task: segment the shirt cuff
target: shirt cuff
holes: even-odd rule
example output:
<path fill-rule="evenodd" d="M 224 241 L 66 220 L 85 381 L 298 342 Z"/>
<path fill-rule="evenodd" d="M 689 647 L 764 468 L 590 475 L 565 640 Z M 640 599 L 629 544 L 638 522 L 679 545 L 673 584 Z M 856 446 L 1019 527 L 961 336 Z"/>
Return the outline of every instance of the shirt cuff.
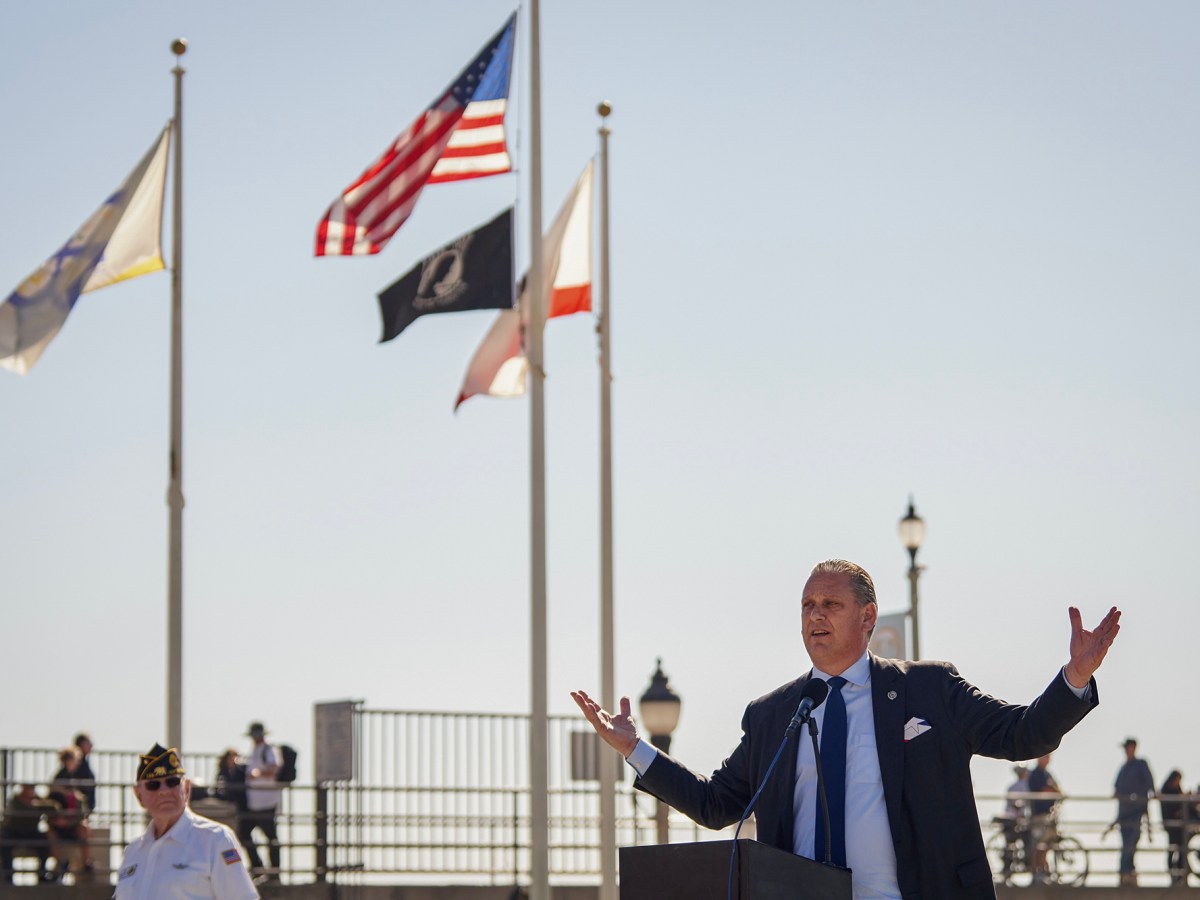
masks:
<path fill-rule="evenodd" d="M 1091 680 L 1082 688 L 1077 688 L 1071 684 L 1065 673 L 1065 665 L 1061 671 L 1063 681 L 1076 697 L 1082 700 L 1090 700 L 1092 691 L 1091 688 Z"/>
<path fill-rule="evenodd" d="M 646 741 L 640 739 L 634 749 L 625 760 L 636 771 L 639 777 L 643 777 L 650 766 L 657 758 L 658 752 L 654 746 Z"/>

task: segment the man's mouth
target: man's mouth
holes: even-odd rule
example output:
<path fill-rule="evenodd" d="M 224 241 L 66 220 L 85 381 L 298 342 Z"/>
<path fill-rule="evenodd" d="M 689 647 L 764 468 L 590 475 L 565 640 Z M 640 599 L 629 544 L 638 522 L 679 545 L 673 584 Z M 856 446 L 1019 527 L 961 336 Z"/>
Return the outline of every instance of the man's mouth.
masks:
<path fill-rule="evenodd" d="M 810 632 L 810 636 L 813 637 L 827 636 L 831 633 L 827 630 L 821 629 L 815 629 Z"/>

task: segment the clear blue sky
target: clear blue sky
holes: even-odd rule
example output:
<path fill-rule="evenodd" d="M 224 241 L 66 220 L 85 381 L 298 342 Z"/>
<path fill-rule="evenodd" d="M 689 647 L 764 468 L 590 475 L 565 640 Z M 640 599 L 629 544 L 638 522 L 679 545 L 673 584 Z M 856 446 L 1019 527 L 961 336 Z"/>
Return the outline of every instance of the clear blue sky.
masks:
<path fill-rule="evenodd" d="M 759 3 L 749 12 L 726 4 L 546 3 L 542 11 L 546 221 L 596 147 L 596 101 L 611 99 L 618 691 L 640 694 L 659 655 L 685 703 L 674 749 L 697 769 L 710 769 L 733 747 L 744 703 L 808 669 L 799 634 L 798 596 L 809 566 L 828 555 L 856 559 L 876 576 L 884 613 L 906 605 L 906 557 L 894 530 L 911 491 L 928 523 L 922 640 L 925 656 L 955 660 L 967 679 L 1008 700 L 1029 701 L 1066 659 L 1069 602 L 1092 624 L 1114 603 L 1125 609 L 1124 628 L 1100 676 L 1101 707 L 1068 738 L 1053 767 L 1067 791 L 1107 792 L 1127 733 L 1138 735 L 1159 779 L 1173 766 L 1200 783 L 1200 729 L 1189 709 L 1200 598 L 1190 560 L 1200 542 L 1198 358 L 1200 9 L 1188 2 Z M 376 708 L 525 711 L 528 707 L 528 403 L 479 398 L 450 414 L 462 374 L 491 314 L 428 317 L 382 347 L 374 294 L 426 253 L 527 194 L 521 175 L 429 188 L 400 234 L 377 259 L 313 259 L 313 230 L 330 201 L 432 100 L 512 11 L 500 0 L 434 4 L 119 0 L 11 5 L 0 40 L 0 202 L 6 210 L 0 288 L 6 293 L 45 259 L 124 177 L 172 113 L 171 39 L 186 35 L 185 188 L 185 741 L 191 749 L 220 750 L 260 717 L 311 766 L 311 704 L 353 696 Z M 88 728 L 100 747 L 142 748 L 164 737 L 169 276 L 162 273 L 86 296 L 30 376 L 1 375 L 0 627 L 8 685 L 0 694 L 0 745 L 55 745 Z M 551 710 L 570 712 L 569 689 L 598 686 L 598 393 L 591 319 L 555 320 L 546 334 Z M 527 30 L 520 31 L 511 136 L 518 158 L 526 152 Z M 1009 781 L 1007 764 L 977 763 L 978 787 L 996 791 Z"/>

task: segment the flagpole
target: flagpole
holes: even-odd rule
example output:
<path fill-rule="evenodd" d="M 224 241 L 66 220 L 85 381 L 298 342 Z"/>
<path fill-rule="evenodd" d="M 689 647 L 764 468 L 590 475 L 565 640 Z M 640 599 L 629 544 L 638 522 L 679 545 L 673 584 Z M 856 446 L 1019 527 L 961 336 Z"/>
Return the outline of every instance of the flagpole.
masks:
<path fill-rule="evenodd" d="M 182 748 L 182 515 L 184 504 L 182 489 L 182 180 L 182 78 L 185 71 L 181 65 L 181 57 L 186 52 L 187 42 L 180 37 L 170 46 L 176 57 L 176 66 L 172 71 L 175 78 L 173 228 L 172 266 L 170 441 L 168 502 L 169 512 L 168 631 L 168 664 L 167 739 L 169 747 Z"/>
<path fill-rule="evenodd" d="M 527 349 L 529 364 L 531 508 L 531 683 L 530 766 L 531 874 L 530 900 L 550 900 L 549 871 L 549 820 L 547 662 L 547 623 L 544 381 L 543 358 L 544 291 L 542 237 L 540 39 L 539 0 L 530 0 L 530 251 Z"/>
<path fill-rule="evenodd" d="M 616 710 L 614 669 L 615 665 L 613 574 L 612 457 L 611 422 L 611 331 L 609 273 L 608 138 L 610 134 L 606 121 L 612 110 L 611 104 L 603 100 L 597 109 L 602 121 L 599 129 L 601 186 L 600 193 L 600 307 L 598 319 L 600 379 L 601 599 L 601 696 L 603 709 Z M 601 830 L 600 836 L 601 864 L 600 900 L 617 900 L 616 867 L 616 793 L 617 759 L 614 753 L 603 747 L 599 765 Z"/>

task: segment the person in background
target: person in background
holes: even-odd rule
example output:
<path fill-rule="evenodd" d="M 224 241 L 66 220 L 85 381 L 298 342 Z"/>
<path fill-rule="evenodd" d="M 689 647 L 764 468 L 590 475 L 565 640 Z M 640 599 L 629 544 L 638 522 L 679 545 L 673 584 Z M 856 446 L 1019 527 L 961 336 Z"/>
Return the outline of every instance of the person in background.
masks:
<path fill-rule="evenodd" d="M 996 817 L 994 822 L 1001 826 L 1005 839 L 1005 846 L 1002 855 L 1002 873 L 1006 884 L 1012 874 L 1015 854 L 1015 847 L 1020 836 L 1027 831 L 1028 821 L 1028 802 L 1024 795 L 1029 793 L 1029 778 L 1030 770 L 1020 763 L 1012 769 L 1017 780 L 1007 789 L 1006 807 L 1003 814 Z"/>
<path fill-rule="evenodd" d="M 246 766 L 239 756 L 238 751 L 234 748 L 227 748 L 222 754 L 219 760 L 214 782 L 214 794 L 221 799 L 233 803 L 240 808 L 245 808 L 244 798 L 245 794 Z"/>
<path fill-rule="evenodd" d="M 1034 883 L 1047 883 L 1048 877 L 1046 862 L 1048 844 L 1054 837 L 1056 810 L 1059 797 L 1030 800 L 1030 822 L 1027 837 L 1027 856 L 1031 862 Z M 1033 793 L 1060 794 L 1060 788 L 1047 767 L 1052 755 L 1046 754 L 1039 758 L 1029 777 L 1029 791 Z"/>
<path fill-rule="evenodd" d="M 1028 814 L 1028 803 L 1027 798 L 1020 796 L 1030 792 L 1030 769 L 1024 765 L 1020 764 L 1013 768 L 1013 773 L 1017 780 L 1007 789 L 1006 815 L 1014 820 L 1020 820 Z"/>
<path fill-rule="evenodd" d="M 240 819 L 246 808 L 246 765 L 242 762 L 235 748 L 227 748 L 219 761 L 214 784 L 214 796 L 235 806 L 238 825 L 235 830 L 240 830 Z"/>
<path fill-rule="evenodd" d="M 34 784 L 21 784 L 6 803 L 0 823 L 0 881 L 11 885 L 14 875 L 13 864 L 14 850 L 35 851 L 39 862 L 38 877 L 41 882 L 53 881 L 55 876 L 47 869 L 51 850 L 49 834 L 40 831 L 41 820 L 59 808 L 54 801 L 38 797 Z"/>
<path fill-rule="evenodd" d="M 94 864 L 91 857 L 90 832 L 87 822 L 89 811 L 84 796 L 76 785 L 80 756 L 78 749 L 73 746 L 60 750 L 59 758 L 61 767 L 50 787 L 50 798 L 60 807 L 48 818 L 56 862 L 56 877 L 61 878 L 70 868 L 71 848 L 79 848 L 83 871 L 89 875 L 94 872 Z"/>
<path fill-rule="evenodd" d="M 1179 770 L 1171 770 L 1159 790 L 1158 797 L 1163 825 L 1168 841 L 1167 863 L 1172 885 L 1185 885 L 1188 870 L 1185 857 L 1188 837 L 1186 832 L 1187 814 L 1187 806 L 1183 799 L 1182 774 Z"/>
<path fill-rule="evenodd" d="M 150 818 L 148 829 L 127 847 L 119 872 L 113 900 L 258 900 L 258 895 L 243 861 L 242 851 L 232 830 L 226 826 L 193 813 L 188 807 L 192 786 L 180 761 L 178 751 L 155 744 L 148 753 L 141 755 L 134 790 L 135 796 Z"/>
<path fill-rule="evenodd" d="M 1191 800 L 1184 805 L 1187 812 L 1185 819 L 1185 840 L 1189 842 L 1193 833 L 1200 829 L 1200 799 L 1200 785 L 1198 785 L 1193 792 Z M 1200 846 L 1195 850 L 1196 860 L 1196 870 L 1200 872 Z M 1187 849 L 1185 845 L 1182 851 L 1185 858 L 1185 869 Z"/>
<path fill-rule="evenodd" d="M 82 731 L 74 738 L 74 745 L 77 749 L 79 754 L 79 762 L 75 774 L 76 788 L 84 797 L 90 812 L 96 812 L 96 777 L 90 765 L 90 756 L 93 746 L 90 736 Z"/>
<path fill-rule="evenodd" d="M 1118 801 L 1116 824 L 1120 830 L 1122 845 L 1119 868 L 1121 886 L 1136 886 L 1135 853 L 1141 835 L 1143 819 L 1147 817 L 1149 800 L 1154 794 L 1154 781 L 1150 768 L 1146 762 L 1136 756 L 1138 741 L 1130 736 L 1122 744 L 1127 759 L 1117 774 L 1114 789 L 1114 796 Z"/>
<path fill-rule="evenodd" d="M 262 861 L 254 841 L 253 832 L 258 827 L 267 838 L 271 869 L 265 873 L 260 871 L 255 883 L 279 882 L 281 859 L 276 820 L 278 806 L 282 792 L 275 779 L 280 760 L 275 748 L 265 741 L 266 730 L 263 722 L 251 722 L 247 733 L 254 745 L 246 763 L 246 809 L 240 814 L 238 834 L 246 849 L 253 869 L 262 870 Z"/>

